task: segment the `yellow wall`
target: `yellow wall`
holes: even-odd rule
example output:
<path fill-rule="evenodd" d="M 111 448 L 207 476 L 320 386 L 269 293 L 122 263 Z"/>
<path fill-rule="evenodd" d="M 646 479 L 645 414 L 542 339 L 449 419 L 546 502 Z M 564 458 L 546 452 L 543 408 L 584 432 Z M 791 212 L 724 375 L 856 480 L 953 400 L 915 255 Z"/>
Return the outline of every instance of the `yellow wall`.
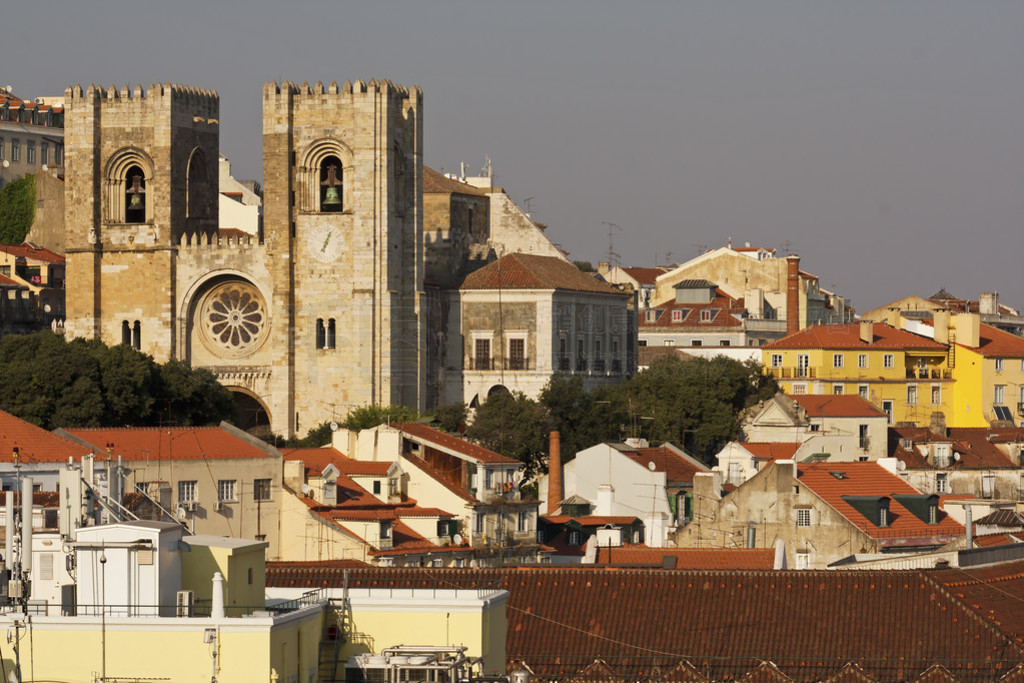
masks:
<path fill-rule="evenodd" d="M 968 426 L 954 423 L 954 377 L 947 364 L 945 353 L 922 354 L 889 349 L 846 350 L 834 349 L 766 349 L 762 349 L 762 361 L 766 369 L 774 375 L 785 393 L 832 394 L 836 385 L 841 385 L 843 393 L 856 395 L 860 385 L 868 385 L 868 400 L 883 410 L 883 401 L 893 401 L 893 422 L 913 422 L 921 426 L 928 426 L 932 412 L 944 412 L 948 426 Z M 809 358 L 809 377 L 795 378 L 798 354 L 807 354 Z M 916 373 L 919 359 L 925 360 L 928 377 L 907 378 L 908 373 Z M 917 401 L 915 405 L 908 405 L 908 385 L 917 385 Z M 937 405 L 932 403 L 932 385 L 939 386 L 940 401 Z M 782 354 L 781 368 L 771 368 L 773 354 Z M 834 368 L 834 354 L 843 354 L 843 368 Z M 868 360 L 866 368 L 859 368 L 859 357 L 866 353 Z M 885 355 L 893 355 L 892 367 L 885 367 Z"/>
<path fill-rule="evenodd" d="M 281 559 L 287 561 L 296 561 L 346 559 L 354 559 L 371 563 L 374 559 L 367 553 L 369 549 L 365 543 L 347 534 L 340 528 L 314 515 L 304 503 L 295 495 L 282 490 L 281 497 Z M 353 533 L 359 533 L 362 529 L 353 529 Z"/>
<path fill-rule="evenodd" d="M 208 681 L 214 673 L 214 648 L 217 652 L 216 676 L 219 683 L 248 683 L 269 681 L 272 667 L 283 683 L 291 675 L 300 674 L 298 681 L 306 681 L 309 670 L 317 667 L 319 641 L 322 627 L 321 612 L 313 610 L 304 613 L 288 623 L 272 628 L 269 619 L 263 620 L 264 628 L 252 633 L 253 625 L 247 618 L 244 632 L 222 620 L 216 645 L 204 643 L 204 629 L 214 625 L 207 619 L 156 619 L 108 618 L 105 632 L 107 677 L 125 680 L 152 678 L 176 681 Z M 37 618 L 33 620 L 31 639 L 22 629 L 20 643 L 23 680 L 93 683 L 103 669 L 103 632 L 98 618 Z M 15 658 L 12 644 L 0 640 L 0 653 L 6 673 L 10 674 Z M 10 621 L 2 619 L 0 627 L 10 629 Z"/>
<path fill-rule="evenodd" d="M 993 409 L 995 385 L 1004 386 L 1004 404 L 1016 421 L 1021 417 L 1017 411 L 1017 405 L 1021 400 L 1020 388 L 1024 383 L 1024 372 L 1021 358 L 1002 358 L 1002 371 L 996 371 L 996 358 L 984 356 L 976 350 L 961 346 L 956 346 L 956 360 L 952 375 L 956 378 L 957 394 L 953 409 L 956 427 L 988 427 L 990 422 L 997 418 Z"/>
<path fill-rule="evenodd" d="M 212 578 L 215 572 L 220 572 L 224 578 L 224 602 L 227 616 L 238 616 L 263 607 L 265 586 L 265 553 L 266 543 L 256 543 L 244 548 L 221 547 L 190 544 L 191 551 L 182 553 L 182 588 L 194 591 L 197 605 L 209 605 L 212 598 Z M 252 569 L 252 583 L 249 583 L 249 569 Z"/>

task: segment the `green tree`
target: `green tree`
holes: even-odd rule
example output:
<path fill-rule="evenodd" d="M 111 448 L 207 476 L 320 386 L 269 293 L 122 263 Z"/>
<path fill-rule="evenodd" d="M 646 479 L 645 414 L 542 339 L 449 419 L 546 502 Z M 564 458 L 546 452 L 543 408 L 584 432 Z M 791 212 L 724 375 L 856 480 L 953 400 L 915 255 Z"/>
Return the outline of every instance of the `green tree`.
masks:
<path fill-rule="evenodd" d="M 194 369 L 182 361 L 172 360 L 159 366 L 159 379 L 155 405 L 156 414 L 150 419 L 151 423 L 189 426 L 215 424 L 223 420 L 231 420 L 235 418 L 236 405 L 230 391 L 218 383 L 213 374 L 206 369 Z"/>
<path fill-rule="evenodd" d="M 560 431 L 561 449 L 563 463 L 573 459 L 579 451 L 603 442 L 621 441 L 628 421 L 627 397 L 618 385 L 601 387 L 591 392 L 584 390 L 582 377 L 576 376 L 553 375 L 541 393 L 538 401 L 547 409 L 551 419 L 552 428 Z"/>
<path fill-rule="evenodd" d="M 684 361 L 672 355 L 657 360 L 645 371 L 634 376 L 624 387 L 634 412 L 631 419 L 640 426 L 641 435 L 657 441 L 671 441 L 701 456 L 707 461 L 726 442 L 738 436 L 740 415 L 744 409 L 773 395 L 778 390 L 774 380 L 764 374 L 756 362 L 743 363 L 721 356 L 709 360 L 701 358 Z"/>
<path fill-rule="evenodd" d="M 8 244 L 21 244 L 25 239 L 34 220 L 36 204 L 36 186 L 34 174 L 27 174 L 23 177 L 9 182 L 0 189 L 0 242 Z"/>
<path fill-rule="evenodd" d="M 333 430 L 330 422 L 324 422 L 309 430 L 305 436 L 301 437 L 294 436 L 286 439 L 278 435 L 274 435 L 268 440 L 277 447 L 292 448 L 318 448 L 326 446 L 331 443 Z"/>
<path fill-rule="evenodd" d="M 575 260 L 571 262 L 580 270 L 587 273 L 592 273 L 596 271 L 592 263 L 588 261 L 582 260 Z"/>
<path fill-rule="evenodd" d="M 460 426 L 466 425 L 468 414 L 468 410 L 465 403 L 454 403 L 438 407 L 433 414 L 441 430 L 447 432 L 457 432 Z"/>
<path fill-rule="evenodd" d="M 393 424 L 407 422 L 414 422 L 420 419 L 419 413 L 413 409 L 400 405 L 381 406 L 377 405 L 367 405 L 351 410 L 341 424 L 346 428 L 353 431 L 369 429 L 381 424 Z"/>
<path fill-rule="evenodd" d="M 521 393 L 496 392 L 477 408 L 475 418 L 465 434 L 468 438 L 491 450 L 524 463 L 528 479 L 546 470 L 547 438 L 553 423 L 545 407 Z"/>

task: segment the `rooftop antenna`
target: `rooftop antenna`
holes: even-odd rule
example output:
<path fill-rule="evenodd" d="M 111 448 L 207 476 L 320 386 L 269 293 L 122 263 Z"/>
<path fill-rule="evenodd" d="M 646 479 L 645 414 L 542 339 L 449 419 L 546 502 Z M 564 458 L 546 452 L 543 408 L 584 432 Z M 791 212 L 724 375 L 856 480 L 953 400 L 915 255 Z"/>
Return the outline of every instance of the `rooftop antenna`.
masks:
<path fill-rule="evenodd" d="M 672 252 L 670 251 L 666 251 L 665 254 L 665 265 L 669 267 L 672 263 Z"/>
<path fill-rule="evenodd" d="M 614 237 L 615 231 L 620 231 L 622 230 L 620 226 L 611 222 L 603 221 L 602 224 L 608 226 L 608 235 L 609 243 L 607 257 L 608 266 L 615 266 L 620 265 L 619 261 L 620 255 L 614 251 Z"/>
<path fill-rule="evenodd" d="M 532 201 L 536 198 L 532 196 L 525 199 L 524 203 L 526 206 L 526 212 L 528 215 L 532 214 Z"/>
<path fill-rule="evenodd" d="M 480 174 L 485 177 L 492 178 L 493 176 L 493 168 L 491 159 L 485 155 L 485 163 Z"/>
<path fill-rule="evenodd" d="M 708 252 L 708 245 L 704 244 L 696 244 L 694 245 L 690 245 L 697 249 L 699 255 Z"/>
<path fill-rule="evenodd" d="M 787 256 L 793 253 L 793 245 L 790 240 L 785 240 L 780 246 L 780 250 Z"/>

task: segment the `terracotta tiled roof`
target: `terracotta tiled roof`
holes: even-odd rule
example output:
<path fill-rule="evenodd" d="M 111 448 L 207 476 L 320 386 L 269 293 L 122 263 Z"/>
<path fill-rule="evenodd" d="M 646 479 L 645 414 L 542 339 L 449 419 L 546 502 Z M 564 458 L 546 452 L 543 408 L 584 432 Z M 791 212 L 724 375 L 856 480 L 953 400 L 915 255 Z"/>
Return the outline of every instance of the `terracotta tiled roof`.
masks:
<path fill-rule="evenodd" d="M 815 418 L 870 417 L 883 418 L 887 415 L 861 396 L 855 394 L 833 395 L 817 395 L 806 394 L 788 396 L 803 408 L 809 417 Z"/>
<path fill-rule="evenodd" d="M 682 570 L 773 570 L 775 553 L 773 549 L 753 549 L 657 548 L 642 546 L 623 546 L 621 547 L 598 547 L 597 552 L 596 564 L 657 566 L 665 567 L 664 558 L 672 558 L 666 568 Z"/>
<path fill-rule="evenodd" d="M 229 239 L 242 240 L 253 237 L 252 234 L 237 228 L 228 227 L 218 228 L 218 236 L 223 239 Z"/>
<path fill-rule="evenodd" d="M 459 545 L 440 546 L 429 541 L 418 534 L 405 524 L 397 520 L 392 527 L 392 549 L 374 549 L 369 551 L 370 555 L 379 557 L 427 553 L 433 554 L 466 551 L 470 549 L 466 543 Z"/>
<path fill-rule="evenodd" d="M 1024 338 L 1009 333 L 988 325 L 980 325 L 979 346 L 975 349 L 988 358 L 1004 357 L 1015 358 L 1024 358 Z M 956 345 L 971 348 L 958 341 Z"/>
<path fill-rule="evenodd" d="M 640 328 L 698 328 L 742 327 L 745 323 L 739 317 L 745 310 L 741 300 L 735 300 L 720 292 L 710 303 L 686 303 L 670 302 L 658 307 L 650 309 L 659 312 L 655 321 L 648 321 L 645 314 L 640 314 Z M 703 311 L 711 311 L 710 320 L 702 320 Z M 679 320 L 675 319 L 674 311 L 679 311 Z"/>
<path fill-rule="evenodd" d="M 350 459 L 332 447 L 304 448 L 281 449 L 285 460 L 303 460 L 308 472 L 314 472 L 318 474 L 324 470 L 328 464 L 332 464 L 343 474 L 354 476 L 368 476 L 385 477 L 393 464 L 393 461 L 366 461 Z"/>
<path fill-rule="evenodd" d="M 403 432 L 406 437 L 450 450 L 463 455 L 470 459 L 486 464 L 511 465 L 520 465 L 519 461 L 507 457 L 460 438 L 419 423 L 402 423 L 393 426 Z"/>
<path fill-rule="evenodd" d="M 0 410 L 0 458 L 6 462 L 11 462 L 14 449 L 18 448 L 19 458 L 22 462 L 67 462 L 69 458 L 77 461 L 84 455 L 89 455 L 91 449 L 54 434 L 4 411 Z"/>
<path fill-rule="evenodd" d="M 59 498 L 60 494 L 56 491 L 34 491 L 32 497 L 33 503 L 33 507 L 48 508 L 58 508 L 60 503 Z M 6 504 L 6 497 L 8 493 L 13 493 L 16 506 L 21 504 L 21 495 L 20 491 L 0 491 L 0 504 Z"/>
<path fill-rule="evenodd" d="M 685 672 L 697 669 L 706 680 L 740 680 L 769 661 L 788 678 L 799 681 L 858 680 L 850 675 L 860 670 L 873 681 L 914 681 L 935 664 L 951 670 L 960 681 L 998 681 L 1023 658 L 1014 635 L 1024 633 L 1024 565 L 1000 565 L 982 570 L 874 571 L 673 571 L 594 568 L 426 569 L 407 568 L 321 569 L 276 563 L 267 565 L 268 586 L 324 587 L 393 588 L 503 588 L 509 592 L 505 649 L 508 666 L 528 665 L 536 681 L 568 680 L 599 658 L 614 674 L 598 680 L 701 680 Z"/>
<path fill-rule="evenodd" d="M 638 349 L 638 364 L 641 366 L 648 366 L 660 358 L 671 356 L 675 356 L 683 360 L 690 360 L 695 357 L 691 354 L 687 353 L 679 347 L 655 346 L 640 346 Z"/>
<path fill-rule="evenodd" d="M 550 515 L 540 517 L 546 522 L 554 525 L 565 524 L 570 521 L 574 521 L 585 527 L 597 527 L 607 525 L 629 525 L 640 519 L 634 516 L 608 516 L 590 515 L 575 517 L 567 515 Z"/>
<path fill-rule="evenodd" d="M 13 279 L 7 276 L 0 274 L 0 286 L 9 287 L 16 287 L 20 288 L 25 286 L 24 284 Z"/>
<path fill-rule="evenodd" d="M 780 442 L 738 442 L 738 445 L 742 447 L 749 452 L 756 458 L 767 461 L 791 459 L 802 444 L 798 443 Z"/>
<path fill-rule="evenodd" d="M 28 241 L 19 245 L 5 244 L 0 244 L 0 250 L 19 258 L 23 258 L 30 260 L 59 265 L 65 265 L 65 257 L 46 248 L 32 245 Z"/>
<path fill-rule="evenodd" d="M 652 286 L 656 284 L 657 277 L 665 273 L 666 269 L 658 267 L 649 268 L 643 267 L 627 267 L 621 269 L 639 284 Z"/>
<path fill-rule="evenodd" d="M 964 536 L 964 527 L 940 510 L 937 524 L 928 524 L 898 502 L 894 495 L 920 496 L 921 494 L 902 479 L 874 462 L 799 464 L 799 481 L 868 536 L 881 541 L 905 541 L 912 538 L 938 538 Z M 888 527 L 879 527 L 875 521 L 868 519 L 848 501 L 848 497 L 889 497 Z M 835 473 L 842 473 L 842 478 L 836 478 Z"/>
<path fill-rule="evenodd" d="M 929 469 L 933 467 L 928 458 L 916 446 L 931 444 L 952 444 L 951 461 L 947 469 L 954 470 L 1018 468 L 995 444 L 1000 442 L 989 439 L 992 430 L 985 428 L 950 428 L 948 437 L 936 434 L 927 428 L 915 427 L 889 427 L 889 452 L 913 469 Z M 902 440 L 910 440 L 915 447 L 911 449 L 903 448 Z M 1017 428 L 1008 431 L 1024 431 Z"/>
<path fill-rule="evenodd" d="M 983 517 L 975 520 L 975 524 L 990 525 L 1011 528 L 1024 528 L 1024 515 L 1012 509 L 998 509 Z"/>
<path fill-rule="evenodd" d="M 974 544 L 978 547 L 996 547 L 1006 545 L 1012 545 L 1020 543 L 1024 540 L 1024 534 L 1000 533 L 992 533 L 994 534 L 975 535 L 973 538 Z"/>
<path fill-rule="evenodd" d="M 666 473 L 666 479 L 668 483 L 692 483 L 695 473 L 708 471 L 708 468 L 699 467 L 686 458 L 666 446 L 650 448 L 640 448 L 628 451 L 620 451 L 624 455 L 640 465 L 647 467 L 649 463 L 654 463 L 655 467 L 654 471 Z"/>
<path fill-rule="evenodd" d="M 944 351 L 947 347 L 931 339 L 896 328 L 884 323 L 874 322 L 873 327 L 873 342 L 869 344 L 860 339 L 860 323 L 813 326 L 805 328 L 784 338 L 763 346 L 766 349 L 821 349 L 854 350 L 880 349 L 885 350 L 925 350 Z"/>
<path fill-rule="evenodd" d="M 503 257 L 469 274 L 459 288 L 464 290 L 479 289 L 514 289 L 583 291 L 614 294 L 629 295 L 581 271 L 575 266 L 560 258 L 530 254 L 514 253 Z"/>
<path fill-rule="evenodd" d="M 112 444 L 113 457 L 122 456 L 127 460 L 228 459 L 278 457 L 272 449 L 264 450 L 253 445 L 220 427 L 150 427 L 146 428 L 79 428 L 65 430 L 71 435 L 93 445 L 97 452 L 105 452 L 108 444 Z"/>
<path fill-rule="evenodd" d="M 439 193 L 448 194 L 456 193 L 461 194 L 486 196 L 487 192 L 474 186 L 451 179 L 436 171 L 426 166 L 423 166 L 423 194 Z"/>

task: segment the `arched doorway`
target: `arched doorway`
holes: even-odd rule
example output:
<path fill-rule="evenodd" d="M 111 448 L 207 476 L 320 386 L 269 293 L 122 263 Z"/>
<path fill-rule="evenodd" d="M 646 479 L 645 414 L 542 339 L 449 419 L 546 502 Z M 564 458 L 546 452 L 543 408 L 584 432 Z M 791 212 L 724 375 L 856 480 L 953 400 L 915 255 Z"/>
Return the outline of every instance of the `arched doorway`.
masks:
<path fill-rule="evenodd" d="M 245 431 L 260 438 L 265 438 L 271 436 L 270 415 L 262 401 L 247 391 L 236 387 L 227 387 L 231 392 L 236 404 L 236 426 Z"/>

